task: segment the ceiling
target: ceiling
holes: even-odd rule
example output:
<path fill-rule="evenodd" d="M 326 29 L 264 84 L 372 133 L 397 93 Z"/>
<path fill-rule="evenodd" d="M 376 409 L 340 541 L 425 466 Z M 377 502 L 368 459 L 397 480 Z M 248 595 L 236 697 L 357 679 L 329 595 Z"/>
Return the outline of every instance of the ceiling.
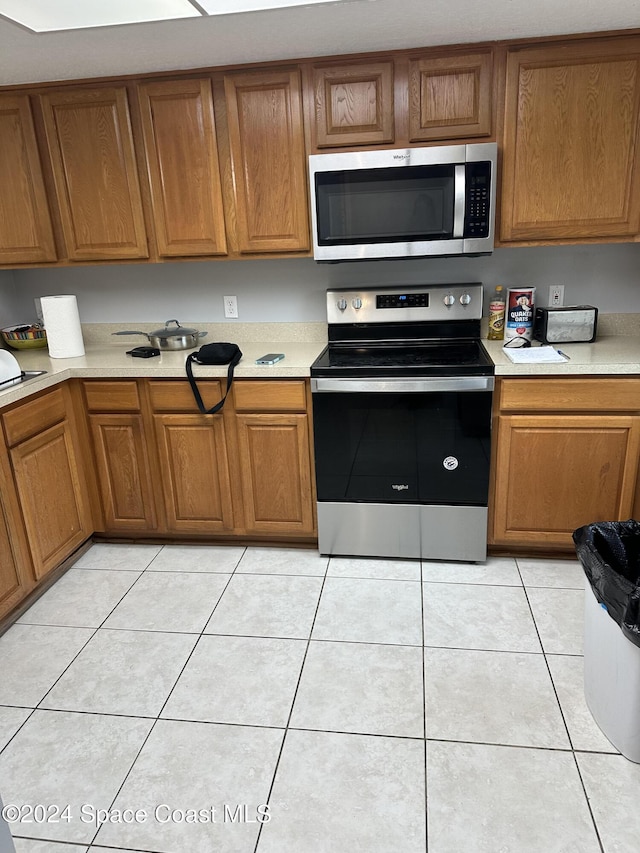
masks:
<path fill-rule="evenodd" d="M 32 33 L 0 18 L 0 85 L 4 85 L 204 67 L 438 45 L 626 29 L 640 27 L 640 0 L 572 0 L 564 3 L 554 0 L 361 0 L 229 15 L 40 34 Z"/>

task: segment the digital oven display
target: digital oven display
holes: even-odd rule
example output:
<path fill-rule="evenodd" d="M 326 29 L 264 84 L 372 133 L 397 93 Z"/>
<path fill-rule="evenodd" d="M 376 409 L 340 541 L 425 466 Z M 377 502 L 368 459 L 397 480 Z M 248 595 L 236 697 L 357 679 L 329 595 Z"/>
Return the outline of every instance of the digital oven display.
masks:
<path fill-rule="evenodd" d="M 376 297 L 376 309 L 394 308 L 429 307 L 429 293 L 411 293 L 409 294 L 378 294 Z"/>

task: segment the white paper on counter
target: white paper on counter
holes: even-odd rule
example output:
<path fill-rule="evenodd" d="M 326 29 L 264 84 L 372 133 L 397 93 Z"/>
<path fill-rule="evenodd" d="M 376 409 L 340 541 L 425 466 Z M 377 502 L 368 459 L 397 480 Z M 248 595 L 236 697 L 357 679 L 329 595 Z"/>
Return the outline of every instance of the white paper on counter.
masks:
<path fill-rule="evenodd" d="M 76 297 L 75 295 L 42 296 L 41 302 L 44 324 L 46 331 L 49 356 L 53 358 L 71 358 L 85 356 L 85 350 Z"/>
<path fill-rule="evenodd" d="M 503 347 L 504 354 L 514 363 L 539 363 L 564 362 L 569 359 L 551 346 L 538 346 L 540 347 L 515 348 Z"/>

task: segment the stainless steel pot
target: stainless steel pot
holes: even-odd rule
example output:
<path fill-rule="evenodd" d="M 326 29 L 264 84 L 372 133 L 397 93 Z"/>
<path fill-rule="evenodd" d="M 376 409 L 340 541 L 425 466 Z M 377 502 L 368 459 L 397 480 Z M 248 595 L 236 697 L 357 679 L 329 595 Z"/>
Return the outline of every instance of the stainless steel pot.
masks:
<path fill-rule="evenodd" d="M 207 335 L 207 332 L 181 326 L 176 319 L 166 321 L 164 328 L 156 330 L 152 333 L 148 333 L 140 331 L 122 331 L 111 333 L 114 335 L 142 335 L 147 338 L 151 346 L 155 347 L 161 350 L 185 350 L 195 348 L 199 343 L 200 339 Z M 176 324 L 172 327 L 170 324 Z"/>

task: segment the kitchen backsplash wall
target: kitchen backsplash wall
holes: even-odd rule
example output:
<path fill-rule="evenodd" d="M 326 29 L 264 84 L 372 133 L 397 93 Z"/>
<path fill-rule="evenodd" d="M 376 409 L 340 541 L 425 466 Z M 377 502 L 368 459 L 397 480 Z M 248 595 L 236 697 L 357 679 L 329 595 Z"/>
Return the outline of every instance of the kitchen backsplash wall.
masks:
<path fill-rule="evenodd" d="M 156 264 L 83 266 L 75 268 L 30 269 L 0 272 L 0 317 L 3 325 L 31 320 L 34 316 L 33 297 L 71 292 L 77 296 L 82 323 L 108 323 L 163 322 L 170 318 L 204 322 L 223 322 L 223 295 L 237 295 L 239 320 L 246 322 L 321 322 L 325 320 L 325 289 L 343 286 L 481 281 L 490 292 L 497 283 L 507 286 L 537 286 L 537 304 L 547 305 L 548 284 L 565 285 L 565 304 L 594 304 L 604 313 L 640 313 L 640 244 L 615 244 L 498 249 L 488 257 L 317 264 L 312 259 L 283 259 L 224 262 L 191 262 Z"/>
<path fill-rule="evenodd" d="M 18 300 L 13 270 L 4 270 L 0 272 L 0 328 L 15 321 L 20 322 L 17 318 L 21 312 L 22 300 Z"/>

